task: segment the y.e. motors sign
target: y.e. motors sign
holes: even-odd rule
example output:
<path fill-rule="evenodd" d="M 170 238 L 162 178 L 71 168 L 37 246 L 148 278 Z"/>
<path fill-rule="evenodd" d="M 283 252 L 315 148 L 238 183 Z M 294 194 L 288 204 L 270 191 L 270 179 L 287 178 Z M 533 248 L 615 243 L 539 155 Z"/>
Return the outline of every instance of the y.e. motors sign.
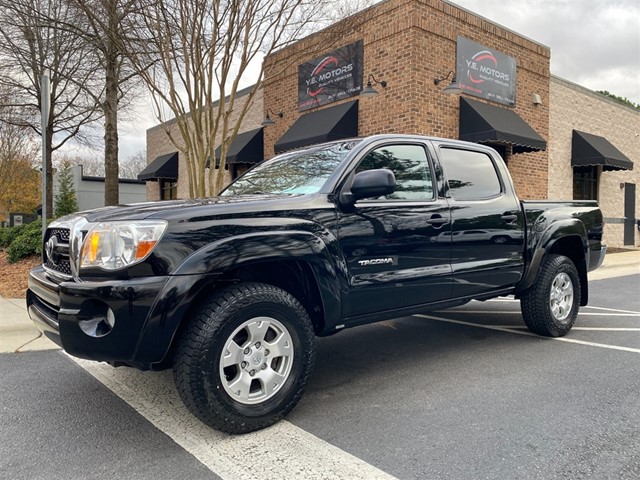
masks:
<path fill-rule="evenodd" d="M 506 105 L 515 106 L 516 88 L 516 62 L 514 58 L 506 55 L 460 36 L 457 36 L 457 80 L 464 93 Z"/>
<path fill-rule="evenodd" d="M 363 42 L 361 40 L 330 52 L 298 66 L 298 110 L 303 111 L 315 107 L 358 95 L 362 89 L 363 67 Z"/>

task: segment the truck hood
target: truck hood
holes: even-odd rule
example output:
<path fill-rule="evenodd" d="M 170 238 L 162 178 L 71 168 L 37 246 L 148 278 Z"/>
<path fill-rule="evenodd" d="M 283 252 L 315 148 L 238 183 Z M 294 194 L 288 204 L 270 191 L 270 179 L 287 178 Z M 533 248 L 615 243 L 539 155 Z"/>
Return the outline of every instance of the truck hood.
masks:
<path fill-rule="evenodd" d="M 74 214 L 82 216 L 92 223 L 110 221 L 118 221 L 139 220 L 151 218 L 157 219 L 176 220 L 204 215 L 226 215 L 263 211 L 274 211 L 295 208 L 301 208 L 304 203 L 311 202 L 314 195 L 292 195 L 257 194 L 253 195 L 228 196 L 195 199 L 148 202 L 99 208 Z"/>

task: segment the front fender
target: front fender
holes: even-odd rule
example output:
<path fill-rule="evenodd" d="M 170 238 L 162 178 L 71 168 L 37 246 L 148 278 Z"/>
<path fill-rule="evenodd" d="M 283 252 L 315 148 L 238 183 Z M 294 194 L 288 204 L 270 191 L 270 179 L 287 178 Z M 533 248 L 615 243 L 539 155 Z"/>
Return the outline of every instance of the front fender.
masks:
<path fill-rule="evenodd" d="M 341 289 L 346 287 L 346 267 L 337 255 L 332 245 L 312 233 L 303 231 L 288 231 L 284 232 L 262 232 L 230 237 L 208 245 L 193 253 L 172 273 L 152 308 L 138 343 L 135 357 L 138 362 L 153 363 L 161 361 L 165 356 L 181 323 L 193 304 L 204 290 L 227 271 L 260 262 L 279 260 L 293 260 L 307 262 L 311 267 L 321 295 L 325 319 L 339 319 L 341 315 Z"/>

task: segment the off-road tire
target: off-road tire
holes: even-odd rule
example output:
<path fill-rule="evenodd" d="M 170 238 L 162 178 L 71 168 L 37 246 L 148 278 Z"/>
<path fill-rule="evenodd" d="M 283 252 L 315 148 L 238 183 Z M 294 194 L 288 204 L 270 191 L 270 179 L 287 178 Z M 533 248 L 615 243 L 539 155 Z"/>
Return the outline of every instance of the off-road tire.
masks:
<path fill-rule="evenodd" d="M 545 257 L 542 262 L 537 282 L 521 295 L 521 309 L 524 321 L 529 330 L 540 335 L 552 337 L 564 336 L 570 331 L 577 317 L 580 303 L 580 296 L 581 288 L 579 275 L 575 266 L 569 258 L 561 255 L 554 255 L 550 254 Z M 558 304 L 570 308 L 562 308 L 558 311 Z M 563 290 L 566 294 L 558 299 Z M 556 307 L 556 315 L 552 307 Z"/>
<path fill-rule="evenodd" d="M 272 285 L 257 283 L 244 283 L 222 290 L 204 303 L 178 340 L 173 370 L 175 384 L 183 402 L 194 415 L 206 424 L 220 431 L 235 434 L 247 433 L 270 426 L 285 417 L 300 400 L 313 368 L 315 357 L 315 337 L 311 321 L 303 306 L 289 293 Z M 279 387 L 268 399 L 250 404 L 232 398 L 229 393 L 229 380 L 223 373 L 223 348 L 226 353 L 237 329 L 256 318 L 268 318 L 287 332 L 291 341 L 293 352 L 288 374 Z M 238 368 L 238 375 L 247 373 Z"/>

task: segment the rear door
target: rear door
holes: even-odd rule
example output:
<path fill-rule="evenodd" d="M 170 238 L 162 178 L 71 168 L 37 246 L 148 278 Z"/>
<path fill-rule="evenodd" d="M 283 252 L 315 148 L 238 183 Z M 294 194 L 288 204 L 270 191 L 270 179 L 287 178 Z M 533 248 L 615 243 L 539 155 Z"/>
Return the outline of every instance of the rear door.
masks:
<path fill-rule="evenodd" d="M 451 210 L 451 234 L 453 281 L 453 297 L 463 297 L 510 287 L 520 280 L 524 267 L 524 229 L 523 216 L 505 164 L 497 158 L 496 154 L 484 149 L 475 150 L 471 147 L 443 143 L 438 146 L 438 154 L 448 185 L 447 197 Z"/>
<path fill-rule="evenodd" d="M 349 291 L 344 293 L 343 316 L 350 317 L 448 299 L 451 294 L 451 242 L 441 241 L 441 235 L 450 231 L 449 207 L 445 198 L 438 196 L 433 163 L 429 157 L 426 146 L 418 142 L 396 142 L 373 147 L 361 158 L 355 173 L 372 169 L 388 168 L 395 173 L 397 187 L 395 193 L 382 197 L 357 201 L 353 212 L 339 212 L 339 239 L 346 261 L 349 279 Z"/>

